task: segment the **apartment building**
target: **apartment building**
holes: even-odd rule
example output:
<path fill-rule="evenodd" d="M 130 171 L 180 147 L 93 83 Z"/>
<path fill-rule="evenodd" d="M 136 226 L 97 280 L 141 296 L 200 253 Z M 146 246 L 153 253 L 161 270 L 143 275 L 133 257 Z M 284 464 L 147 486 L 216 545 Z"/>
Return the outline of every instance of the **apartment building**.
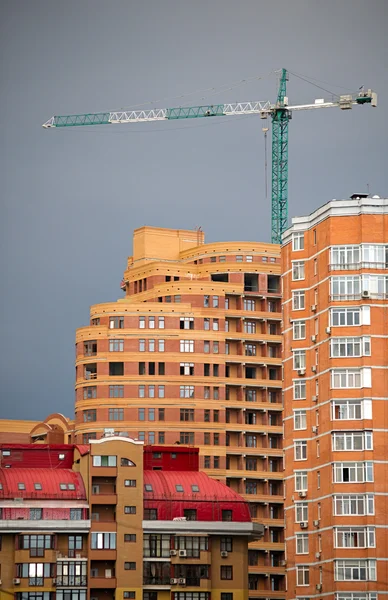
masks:
<path fill-rule="evenodd" d="M 133 256 L 129 257 L 122 284 L 125 296 L 116 302 L 91 306 L 89 325 L 76 330 L 76 391 L 74 441 L 82 444 L 114 434 L 158 445 L 186 444 L 198 447 L 200 469 L 249 501 L 253 519 L 265 526 L 264 537 L 249 546 L 249 594 L 251 598 L 285 598 L 283 494 L 282 423 L 280 251 L 277 245 L 249 242 L 223 242 L 204 244 L 204 232 L 143 227 L 134 231 Z"/>
<path fill-rule="evenodd" d="M 307 216 L 295 218 L 283 238 L 282 255 L 284 337 L 283 355 L 284 383 L 285 509 L 286 525 L 287 599 L 333 597 L 337 600 L 376 600 L 388 592 L 388 270 L 388 200 L 357 194 L 347 200 L 331 201 Z"/>
<path fill-rule="evenodd" d="M 120 437 L 109 437 L 94 441 L 89 445 L 30 445 L 12 444 L 0 446 L 0 559 L 1 593 L 21 600 L 211 600 L 248 600 L 248 540 L 262 538 L 264 527 L 251 521 L 248 503 L 234 491 L 198 470 L 198 449 L 179 446 L 145 447 L 142 442 Z"/>

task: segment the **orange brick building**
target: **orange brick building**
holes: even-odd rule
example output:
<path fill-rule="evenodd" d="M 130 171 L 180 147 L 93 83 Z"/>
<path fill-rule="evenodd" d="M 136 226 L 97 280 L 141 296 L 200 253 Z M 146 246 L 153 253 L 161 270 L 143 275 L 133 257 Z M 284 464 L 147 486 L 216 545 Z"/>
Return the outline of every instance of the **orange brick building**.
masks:
<path fill-rule="evenodd" d="M 126 297 L 118 301 L 91 306 L 90 324 L 76 331 L 76 395 L 74 441 L 80 444 L 114 434 L 138 439 L 149 444 L 189 444 L 200 448 L 200 469 L 223 482 L 250 502 L 252 518 L 265 526 L 264 538 L 251 544 L 249 552 L 249 594 L 251 598 L 284 598 L 285 590 L 284 574 L 282 424 L 280 250 L 277 245 L 249 242 L 223 242 L 204 244 L 204 232 L 143 227 L 134 232 L 133 256 L 129 258 L 122 285 Z"/>
<path fill-rule="evenodd" d="M 355 195 L 351 199 L 329 202 L 306 217 L 294 218 L 283 239 L 282 251 L 284 342 L 283 350 L 284 382 L 285 510 L 286 523 L 287 598 L 335 598 L 339 600 L 370 600 L 383 597 L 388 591 L 388 250 L 388 200 Z"/>

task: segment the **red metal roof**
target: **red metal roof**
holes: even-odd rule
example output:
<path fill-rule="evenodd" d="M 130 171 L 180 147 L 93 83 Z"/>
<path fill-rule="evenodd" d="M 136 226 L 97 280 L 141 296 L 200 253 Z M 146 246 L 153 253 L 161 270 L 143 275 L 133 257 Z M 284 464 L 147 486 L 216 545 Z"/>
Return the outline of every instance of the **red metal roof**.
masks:
<path fill-rule="evenodd" d="M 0 469 L 0 499 L 21 497 L 27 499 L 86 499 L 86 494 L 84 484 L 80 474 L 69 469 L 40 469 L 10 468 L 8 469 Z M 40 484 L 42 489 L 36 489 L 35 484 Z M 19 489 L 19 484 L 24 484 L 24 489 Z M 69 484 L 75 487 L 75 489 L 68 489 Z M 66 489 L 61 489 L 61 485 L 66 485 Z"/>
<path fill-rule="evenodd" d="M 197 510 L 197 520 L 210 521 L 222 520 L 222 510 L 229 510 L 233 512 L 232 521 L 251 522 L 249 504 L 238 494 L 230 488 L 218 481 L 209 477 L 205 473 L 189 471 L 172 471 L 164 472 L 157 470 L 145 470 L 144 475 L 144 485 L 152 485 L 152 491 L 148 491 L 144 487 L 144 508 L 158 508 L 158 520 L 168 520 L 178 517 L 184 516 L 183 511 L 192 508 Z M 199 492 L 194 492 L 192 486 L 198 486 Z M 178 491 L 176 486 L 182 486 L 183 492 Z"/>

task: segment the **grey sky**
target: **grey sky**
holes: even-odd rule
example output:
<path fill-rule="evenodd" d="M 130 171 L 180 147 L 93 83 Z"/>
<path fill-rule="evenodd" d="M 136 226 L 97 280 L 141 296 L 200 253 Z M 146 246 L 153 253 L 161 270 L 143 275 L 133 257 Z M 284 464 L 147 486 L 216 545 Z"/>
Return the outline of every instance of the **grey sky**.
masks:
<path fill-rule="evenodd" d="M 132 229 L 144 225 L 189 228 L 201 225 L 208 241 L 228 239 L 270 241 L 270 202 L 264 198 L 264 146 L 260 118 L 254 117 L 157 124 L 44 131 L 40 125 L 54 114 L 68 114 L 126 107 L 166 98 L 158 106 L 275 99 L 277 79 L 273 76 L 202 98 L 201 92 L 179 100 L 172 97 L 211 87 L 217 88 L 254 76 L 263 76 L 280 67 L 324 81 L 323 87 L 338 93 L 364 85 L 379 91 L 379 108 L 358 107 L 351 111 L 327 110 L 296 113 L 290 124 L 289 198 L 291 215 L 306 213 L 328 200 L 366 189 L 384 196 L 388 193 L 387 166 L 388 53 L 387 48 L 388 4 L 386 0 L 278 0 L 273 3 L 249 0 L 65 0 L 5 0 L 1 5 L 1 202 L 1 417 L 42 418 L 54 410 L 73 416 L 74 348 L 75 329 L 88 323 L 90 304 L 121 298 L 119 284 L 131 244 Z M 288 85 L 290 103 L 310 101 L 325 94 L 293 76 Z"/>

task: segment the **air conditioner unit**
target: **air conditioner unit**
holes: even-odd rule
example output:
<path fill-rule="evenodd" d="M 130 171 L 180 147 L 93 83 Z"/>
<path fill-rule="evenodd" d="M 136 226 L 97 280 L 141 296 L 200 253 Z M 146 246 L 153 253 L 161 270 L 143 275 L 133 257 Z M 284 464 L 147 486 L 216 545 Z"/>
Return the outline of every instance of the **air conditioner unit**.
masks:
<path fill-rule="evenodd" d="M 314 364 L 311 368 L 312 372 L 316 373 L 317 371 L 317 366 L 315 365 Z"/>
<path fill-rule="evenodd" d="M 53 578 L 52 581 L 52 585 L 55 586 L 56 586 L 56 578 Z"/>
<path fill-rule="evenodd" d="M 178 581 L 179 580 L 175 578 L 171 578 L 170 581 L 170 585 L 177 585 Z"/>
<path fill-rule="evenodd" d="M 316 312 L 317 308 L 317 305 L 315 304 L 313 305 L 311 305 L 311 310 L 312 312 Z"/>
<path fill-rule="evenodd" d="M 186 585 L 186 579 L 184 578 L 179 578 L 178 581 L 178 585 Z"/>
<path fill-rule="evenodd" d="M 302 498 L 306 498 L 307 496 L 307 491 L 300 491 L 299 493 L 299 497 Z"/>
<path fill-rule="evenodd" d="M 170 550 L 170 556 L 177 556 L 177 550 Z"/>
<path fill-rule="evenodd" d="M 331 327 L 326 327 L 326 332 L 329 336 L 331 333 Z"/>
<path fill-rule="evenodd" d="M 322 584 L 316 584 L 316 590 L 318 591 L 322 591 Z"/>
<path fill-rule="evenodd" d="M 178 553 L 179 557 L 187 557 L 187 551 L 185 550 L 179 550 Z"/>
<path fill-rule="evenodd" d="M 306 522 L 300 522 L 300 528 L 303 529 L 307 529 L 308 525 Z"/>
<path fill-rule="evenodd" d="M 311 341 L 315 343 L 317 341 L 317 337 L 316 335 L 312 335 L 311 337 Z"/>
<path fill-rule="evenodd" d="M 312 398 L 312 402 L 316 402 L 318 401 L 318 397 L 317 395 L 313 395 Z"/>
<path fill-rule="evenodd" d="M 220 554 L 222 558 L 227 558 L 228 556 L 228 552 L 226 551 L 221 551 L 221 553 Z"/>
<path fill-rule="evenodd" d="M 318 552 L 315 554 L 315 558 L 318 559 L 322 558 L 321 557 L 321 553 L 319 552 Z"/>
<path fill-rule="evenodd" d="M 314 519 L 313 524 L 315 527 L 319 527 L 319 520 L 315 520 Z"/>
<path fill-rule="evenodd" d="M 315 432 L 315 435 L 318 431 L 318 427 L 316 426 L 312 426 L 312 430 L 314 434 Z"/>
<path fill-rule="evenodd" d="M 16 585 L 20 585 L 20 578 L 14 578 L 13 580 L 13 584 Z"/>
<path fill-rule="evenodd" d="M 362 297 L 365 298 L 369 298 L 370 296 L 370 294 L 368 290 L 364 290 L 363 292 L 362 290 Z"/>
<path fill-rule="evenodd" d="M 298 371 L 297 371 L 299 376 L 304 376 L 306 372 L 306 370 L 304 369 L 298 369 Z"/>

